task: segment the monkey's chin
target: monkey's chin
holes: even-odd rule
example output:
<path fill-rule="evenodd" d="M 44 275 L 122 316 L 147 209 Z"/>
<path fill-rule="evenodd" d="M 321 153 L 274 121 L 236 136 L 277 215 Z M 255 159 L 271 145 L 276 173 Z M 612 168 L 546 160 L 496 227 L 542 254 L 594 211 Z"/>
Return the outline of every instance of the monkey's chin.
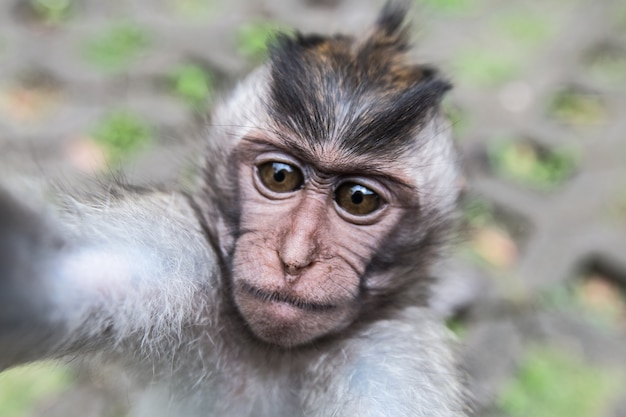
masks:
<path fill-rule="evenodd" d="M 284 347 L 293 347 L 303 345 L 324 336 L 344 329 L 350 322 L 349 309 L 335 305 L 317 304 L 265 292 L 242 285 L 234 293 L 235 302 L 241 314 L 251 330 L 258 338 L 266 342 Z"/>

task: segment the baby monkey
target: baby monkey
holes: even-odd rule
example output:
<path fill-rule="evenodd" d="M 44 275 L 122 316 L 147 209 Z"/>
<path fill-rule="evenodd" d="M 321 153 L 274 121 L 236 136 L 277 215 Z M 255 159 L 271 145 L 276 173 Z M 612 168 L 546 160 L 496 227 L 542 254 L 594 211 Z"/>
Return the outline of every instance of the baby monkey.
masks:
<path fill-rule="evenodd" d="M 450 85 L 431 68 L 413 64 L 407 58 L 408 45 L 404 6 L 389 2 L 366 37 L 281 35 L 272 46 L 269 61 L 244 80 L 214 112 L 206 140 L 205 168 L 194 191 L 188 193 L 120 189 L 91 199 L 72 199 L 51 215 L 6 192 L 0 192 L 0 369 L 44 358 L 71 358 L 118 368 L 132 379 L 136 390 L 130 396 L 135 416 L 402 416 L 459 417 L 470 414 L 446 327 L 429 312 L 428 301 L 433 269 L 454 226 L 459 177 L 449 126 L 439 106 Z"/>

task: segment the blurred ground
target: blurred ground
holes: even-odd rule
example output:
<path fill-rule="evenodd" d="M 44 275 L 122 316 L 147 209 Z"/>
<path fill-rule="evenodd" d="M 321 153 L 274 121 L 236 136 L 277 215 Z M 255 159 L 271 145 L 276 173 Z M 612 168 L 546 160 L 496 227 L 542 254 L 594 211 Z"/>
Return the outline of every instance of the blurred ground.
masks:
<path fill-rule="evenodd" d="M 468 233 L 440 290 L 442 308 L 451 315 L 450 325 L 463 342 L 464 362 L 480 416 L 612 417 L 626 416 L 626 80 L 626 4 L 621 0 L 420 0 L 414 10 L 415 59 L 439 66 L 456 84 L 446 108 L 451 114 L 468 176 L 468 196 L 464 209 Z M 382 2 L 371 0 L 230 0 L 2 0 L 0 7 L 0 162 L 3 171 L 20 171 L 66 183 L 88 183 L 90 177 L 104 178 L 120 167 L 133 183 L 164 183 L 186 178 L 203 125 L 201 116 L 218 96 L 262 59 L 265 33 L 276 27 L 322 32 L 359 32 L 373 20 Z M 22 368 L 0 375 L 0 417 L 37 416 L 125 416 L 124 394 L 116 391 L 110 377 L 46 364 Z"/>

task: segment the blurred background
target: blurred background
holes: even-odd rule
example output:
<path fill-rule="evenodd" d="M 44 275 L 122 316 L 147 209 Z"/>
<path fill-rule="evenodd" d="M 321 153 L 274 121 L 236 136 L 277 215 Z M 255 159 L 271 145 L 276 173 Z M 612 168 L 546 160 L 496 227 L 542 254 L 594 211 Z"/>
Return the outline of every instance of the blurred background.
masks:
<path fill-rule="evenodd" d="M 415 61 L 437 65 L 456 85 L 445 106 L 451 117 L 467 175 L 468 190 L 463 209 L 466 233 L 438 291 L 436 306 L 449 318 L 449 325 L 462 341 L 461 353 L 479 416 L 540 417 L 626 417 L 626 3 L 622 0 L 416 0 L 412 13 Z M 139 184 L 173 183 L 188 178 L 194 164 L 190 162 L 206 127 L 205 115 L 216 100 L 265 57 L 265 38 L 274 31 L 298 28 L 305 32 L 364 32 L 382 5 L 382 0 L 106 0 L 1 0 L 0 5 L 0 164 L 3 172 L 21 172 L 74 186 L 120 174 Z M 0 373 L 0 417 L 53 416 L 124 417 L 128 408 L 125 393 L 116 391 L 115 376 L 47 362 Z"/>

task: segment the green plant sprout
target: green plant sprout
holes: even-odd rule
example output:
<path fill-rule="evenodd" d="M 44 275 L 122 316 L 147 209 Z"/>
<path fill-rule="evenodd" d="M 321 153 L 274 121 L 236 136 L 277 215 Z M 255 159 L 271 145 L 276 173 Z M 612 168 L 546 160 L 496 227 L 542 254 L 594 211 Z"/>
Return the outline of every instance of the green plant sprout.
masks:
<path fill-rule="evenodd" d="M 540 149 L 527 141 L 501 140 L 492 143 L 487 149 L 490 166 L 499 176 L 513 180 L 523 185 L 543 189 L 550 189 L 563 183 L 574 171 L 576 164 L 575 159 L 570 152 L 562 150 L 549 151 Z"/>
<path fill-rule="evenodd" d="M 57 396 L 70 387 L 73 379 L 71 371 L 65 367 L 57 364 L 44 362 L 11 369 L 0 374 L 0 403 L 2 407 L 0 414 L 4 417 L 20 417 L 33 415 L 34 409 L 39 404 L 44 403 Z"/>
<path fill-rule="evenodd" d="M 129 24 L 118 24 L 111 27 L 106 31 L 93 38 L 88 40 L 85 45 L 84 52 L 85 57 L 91 64 L 100 69 L 107 72 L 121 72 L 128 68 L 146 49 L 149 45 L 150 41 L 147 32 L 136 26 Z"/>
<path fill-rule="evenodd" d="M 72 0 L 30 0 L 30 6 L 38 16 L 42 18 L 45 23 L 50 24 L 57 24 L 68 18 L 72 5 Z"/>
<path fill-rule="evenodd" d="M 175 94 L 191 107 L 197 110 L 202 110 L 206 109 L 210 97 L 213 91 L 213 79 L 210 74 L 201 67 L 193 64 L 187 64 L 179 67 L 172 71 L 170 78 L 172 88 Z"/>
<path fill-rule="evenodd" d="M 271 40 L 277 33 L 285 30 L 280 25 L 270 22 L 258 22 L 243 25 L 238 29 L 236 34 L 237 48 L 240 54 L 256 63 L 263 61 L 267 55 L 267 42 Z"/>
<path fill-rule="evenodd" d="M 557 93 L 550 102 L 548 108 L 548 115 L 568 124 L 575 125 L 592 125 L 602 123 L 606 118 L 606 112 L 603 104 L 597 95 L 589 94 L 571 90 L 566 90 Z"/>
<path fill-rule="evenodd" d="M 567 352 L 548 347 L 531 349 L 523 359 L 516 378 L 508 383 L 498 399 L 499 408 L 509 417 L 589 417 L 602 415 L 611 400 L 616 394 L 620 379 L 619 375 L 603 371 L 589 366 Z"/>
<path fill-rule="evenodd" d="M 108 161 L 113 164 L 117 164 L 143 147 L 152 140 L 152 130 L 150 126 L 139 117 L 132 113 L 125 110 L 118 110 L 109 114 L 100 124 L 94 132 L 94 137 L 98 143 L 102 145 L 107 155 Z"/>

